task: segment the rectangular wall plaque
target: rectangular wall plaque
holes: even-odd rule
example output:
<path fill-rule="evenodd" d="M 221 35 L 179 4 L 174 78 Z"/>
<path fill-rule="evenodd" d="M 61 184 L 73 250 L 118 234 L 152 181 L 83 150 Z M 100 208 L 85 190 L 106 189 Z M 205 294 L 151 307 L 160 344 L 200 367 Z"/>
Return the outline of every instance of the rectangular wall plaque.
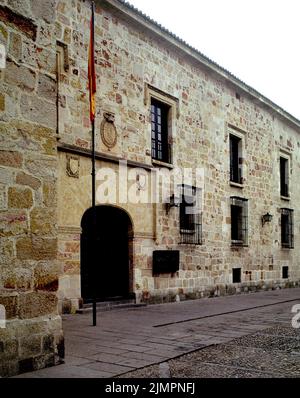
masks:
<path fill-rule="evenodd" d="M 167 250 L 163 251 L 154 251 L 153 254 L 153 275 L 163 274 L 170 273 L 174 273 L 178 271 L 179 270 L 180 258 L 180 252 L 176 250 Z"/>

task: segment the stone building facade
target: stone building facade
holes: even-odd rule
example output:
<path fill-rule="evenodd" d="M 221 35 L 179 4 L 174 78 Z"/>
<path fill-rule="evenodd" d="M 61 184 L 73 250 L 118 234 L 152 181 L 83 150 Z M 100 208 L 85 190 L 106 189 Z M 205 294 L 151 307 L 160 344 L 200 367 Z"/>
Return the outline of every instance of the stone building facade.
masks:
<path fill-rule="evenodd" d="M 74 312 L 96 292 L 100 300 L 130 296 L 138 302 L 153 303 L 297 286 L 300 278 L 300 215 L 299 211 L 300 187 L 297 183 L 300 173 L 300 122 L 285 111 L 121 0 L 96 0 L 95 41 L 97 84 L 96 153 L 98 207 L 95 215 L 91 211 L 91 132 L 89 113 L 87 70 L 90 12 L 90 0 L 0 0 L 0 41 L 7 50 L 6 68 L 0 70 L 0 130 L 1 134 L 0 167 L 1 245 L 0 302 L 6 309 L 7 327 L 0 330 L 0 368 L 3 376 L 54 364 L 63 357 L 63 337 L 60 312 Z M 189 195 L 196 194 L 201 198 L 201 207 L 191 215 L 184 215 L 188 206 L 175 200 L 182 197 L 182 184 L 176 184 L 175 196 L 167 195 L 171 203 L 143 200 L 152 193 L 151 180 L 169 182 L 161 176 L 185 171 L 200 175 L 187 184 Z M 105 169 L 107 190 L 116 182 L 116 195 L 101 203 Z M 97 252 L 91 256 L 91 230 L 97 224 Z M 129 200 L 129 192 L 137 194 L 139 201 Z"/>
<path fill-rule="evenodd" d="M 0 375 L 5 376 L 53 365 L 61 360 L 64 348 L 62 326 L 57 304 L 58 276 L 62 270 L 57 257 L 58 234 L 57 209 L 58 155 L 57 157 L 55 80 L 56 76 L 56 47 L 55 26 L 56 14 L 54 1 L 0 1 L 0 41 L 6 49 L 6 67 L 0 70 L 0 232 L 0 303 L 6 310 L 6 327 L 0 329 Z"/>

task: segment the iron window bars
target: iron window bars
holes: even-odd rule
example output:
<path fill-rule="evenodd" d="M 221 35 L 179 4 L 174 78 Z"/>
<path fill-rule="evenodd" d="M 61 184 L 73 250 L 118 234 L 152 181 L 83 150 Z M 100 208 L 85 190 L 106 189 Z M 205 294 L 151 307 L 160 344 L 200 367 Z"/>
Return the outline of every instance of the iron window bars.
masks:
<path fill-rule="evenodd" d="M 243 198 L 235 197 L 231 197 L 231 236 L 232 246 L 248 246 L 248 200 Z"/>
<path fill-rule="evenodd" d="M 186 185 L 182 185 L 180 195 L 181 199 L 180 204 L 180 244 L 202 245 L 202 213 L 199 204 L 201 189 L 197 189 L 196 187 L 191 187 Z"/>
<path fill-rule="evenodd" d="M 282 248 L 294 249 L 294 211 L 290 209 L 286 209 L 285 208 L 281 209 L 281 238 Z"/>

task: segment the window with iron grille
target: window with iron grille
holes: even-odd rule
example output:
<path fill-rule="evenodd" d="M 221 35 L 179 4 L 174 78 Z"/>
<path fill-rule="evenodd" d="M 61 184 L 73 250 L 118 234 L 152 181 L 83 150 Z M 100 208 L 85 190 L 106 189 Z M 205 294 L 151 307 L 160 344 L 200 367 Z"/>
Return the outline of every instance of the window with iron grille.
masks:
<path fill-rule="evenodd" d="M 248 246 L 248 200 L 243 198 L 235 197 L 231 197 L 231 240 L 233 246 Z"/>
<path fill-rule="evenodd" d="M 289 163 L 288 159 L 284 158 L 285 157 L 280 157 L 280 184 L 281 196 L 288 197 L 289 197 Z"/>
<path fill-rule="evenodd" d="M 293 226 L 294 211 L 290 209 L 281 209 L 281 236 L 282 248 L 286 248 L 293 249 L 294 247 L 294 224 Z"/>
<path fill-rule="evenodd" d="M 169 143 L 168 120 L 169 116 L 170 106 L 169 106 L 153 98 L 151 100 L 151 126 L 152 148 L 152 159 L 167 163 L 171 163 L 171 153 Z"/>
<path fill-rule="evenodd" d="M 230 134 L 230 181 L 236 183 L 242 184 L 242 151 L 242 139 L 234 135 Z"/>
<path fill-rule="evenodd" d="M 181 187 L 180 198 L 181 196 L 180 207 L 180 228 L 181 244 L 191 244 L 198 245 L 202 244 L 202 214 L 201 210 L 200 201 L 201 190 L 194 187 L 183 185 Z"/>

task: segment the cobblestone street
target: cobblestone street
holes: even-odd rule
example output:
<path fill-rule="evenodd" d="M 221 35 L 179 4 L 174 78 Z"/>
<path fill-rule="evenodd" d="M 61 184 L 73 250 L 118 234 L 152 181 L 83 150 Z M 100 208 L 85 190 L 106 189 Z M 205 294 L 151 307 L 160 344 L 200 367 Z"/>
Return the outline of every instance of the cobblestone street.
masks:
<path fill-rule="evenodd" d="M 300 288 L 199 300 L 98 313 L 98 325 L 95 329 L 91 325 L 91 314 L 68 316 L 63 317 L 66 343 L 66 353 L 65 364 L 18 376 L 45 378 L 63 377 L 72 378 L 151 377 L 300 377 L 300 330 L 292 328 L 292 307 L 296 304 L 300 304 Z"/>
<path fill-rule="evenodd" d="M 278 325 L 278 326 L 239 338 L 223 344 L 209 346 L 195 352 L 167 362 L 163 364 L 152 366 L 120 376 L 126 378 L 157 378 L 162 377 L 175 378 L 281 378 L 300 377 L 300 331 L 292 328 Z"/>

